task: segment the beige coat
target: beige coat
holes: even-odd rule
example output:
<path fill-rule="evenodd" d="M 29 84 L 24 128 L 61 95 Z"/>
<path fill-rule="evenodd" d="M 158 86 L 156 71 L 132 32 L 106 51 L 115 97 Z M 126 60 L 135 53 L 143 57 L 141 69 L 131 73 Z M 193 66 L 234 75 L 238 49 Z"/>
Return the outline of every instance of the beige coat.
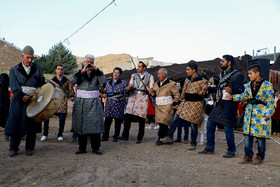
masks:
<path fill-rule="evenodd" d="M 172 106 L 173 102 L 177 102 L 179 99 L 179 91 L 176 85 L 176 83 L 168 79 L 161 85 L 163 86 L 160 86 L 160 81 L 157 81 L 155 84 L 153 89 L 154 89 L 156 96 L 155 118 L 156 123 L 161 123 L 166 125 L 170 125 L 172 121 L 174 111 L 172 108 Z M 171 96 L 172 98 L 172 103 L 170 100 Z"/>
<path fill-rule="evenodd" d="M 203 120 L 203 101 L 202 96 L 198 96 L 197 94 L 201 91 L 203 86 L 207 86 L 207 80 L 203 79 L 202 77 L 198 76 L 191 81 L 189 78 L 186 78 L 183 88 L 183 90 L 180 98 L 181 102 L 177 111 L 177 113 L 181 119 L 183 119 L 194 124 L 200 125 Z M 197 101 L 195 97 L 199 97 L 202 101 Z M 189 98 L 185 98 L 186 93 L 189 94 Z"/>

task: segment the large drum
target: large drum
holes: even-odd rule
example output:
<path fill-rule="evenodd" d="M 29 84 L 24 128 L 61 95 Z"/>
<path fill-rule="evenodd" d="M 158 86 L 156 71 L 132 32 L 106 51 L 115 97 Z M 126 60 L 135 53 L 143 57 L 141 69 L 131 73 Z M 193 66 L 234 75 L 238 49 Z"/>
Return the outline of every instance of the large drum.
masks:
<path fill-rule="evenodd" d="M 31 101 L 27 107 L 26 113 L 28 117 L 34 119 L 37 123 L 45 121 L 51 117 L 57 110 L 61 104 L 65 96 L 61 89 L 58 88 L 49 83 L 48 83 L 39 88 L 37 92 L 33 97 L 32 95 Z"/>

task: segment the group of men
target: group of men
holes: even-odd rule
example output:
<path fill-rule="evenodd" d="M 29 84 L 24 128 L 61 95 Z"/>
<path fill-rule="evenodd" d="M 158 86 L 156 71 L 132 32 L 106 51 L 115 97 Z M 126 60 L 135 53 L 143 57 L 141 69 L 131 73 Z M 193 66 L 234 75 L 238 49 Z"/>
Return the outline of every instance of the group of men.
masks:
<path fill-rule="evenodd" d="M 113 78 L 107 82 L 105 75 L 94 64 L 94 55 L 86 55 L 84 60 L 82 69 L 77 71 L 68 79 L 62 75 L 63 66 L 56 66 L 56 76 L 50 80 L 54 85 L 62 89 L 65 93 L 70 92 L 70 97 L 74 102 L 72 117 L 72 129 L 78 136 L 79 147 L 75 154 L 83 154 L 87 152 L 87 141 L 90 136 L 92 152 L 98 155 L 102 154 L 100 149 L 101 141 L 108 141 L 111 124 L 114 119 L 115 125 L 115 132 L 113 136 L 113 142 L 120 140 L 128 141 L 131 122 L 139 121 L 139 129 L 136 141 L 137 145 L 143 140 L 148 107 L 148 100 L 155 104 L 155 121 L 160 127 L 158 131 L 158 140 L 154 143 L 158 146 L 165 144 L 172 144 L 175 130 L 178 123 L 186 123 L 191 126 L 191 144 L 188 150 L 196 150 L 198 128 L 203 120 L 203 108 L 205 97 L 210 93 L 216 93 L 215 103 L 207 122 L 207 145 L 199 154 L 205 154 L 214 153 L 215 143 L 215 131 L 218 124 L 224 126 L 228 148 L 224 158 L 231 158 L 235 156 L 236 149 L 234 135 L 234 128 L 236 121 L 237 101 L 249 100 L 245 113 L 244 132 L 246 136 L 245 155 L 241 163 L 247 163 L 252 161 L 253 152 L 252 151 L 253 137 L 257 137 L 259 146 L 257 157 L 252 162 L 256 164 L 261 163 L 265 155 L 265 139 L 269 138 L 271 130 L 271 116 L 274 112 L 273 97 L 273 89 L 271 83 L 262 79 L 260 75 L 261 69 L 256 65 L 249 68 L 250 81 L 244 89 L 243 83 L 244 79 L 241 73 L 233 68 L 234 58 L 230 55 L 224 55 L 221 62 L 222 71 L 220 75 L 219 82 L 216 87 L 209 87 L 206 79 L 197 73 L 198 66 L 195 62 L 187 64 L 186 71 L 188 76 L 184 83 L 181 95 L 174 81 L 170 80 L 166 69 L 161 67 L 158 71 L 158 81 L 154 83 L 154 77 L 147 72 L 147 63 L 139 61 L 136 73 L 132 74 L 129 83 L 119 78 L 123 69 L 116 67 L 113 72 Z M 13 95 L 12 101 L 5 132 L 10 136 L 10 157 L 14 156 L 18 153 L 21 137 L 26 134 L 26 155 L 32 155 L 35 147 L 36 133 L 41 132 L 41 125 L 26 117 L 26 108 L 34 91 L 45 83 L 42 68 L 32 62 L 34 51 L 31 46 L 25 46 L 22 56 L 23 61 L 10 70 L 10 85 Z M 64 127 L 67 110 L 67 98 L 57 113 L 59 117 L 59 127 L 58 140 L 63 141 L 62 134 Z M 46 140 L 48 133 L 48 122 L 46 120 L 42 140 Z M 77 86 L 76 95 L 74 100 L 74 93 L 71 84 Z M 106 98 L 104 109 L 101 102 L 100 97 Z M 124 120 L 124 129 L 120 137 L 121 124 Z M 152 98 L 155 98 L 155 103 Z"/>

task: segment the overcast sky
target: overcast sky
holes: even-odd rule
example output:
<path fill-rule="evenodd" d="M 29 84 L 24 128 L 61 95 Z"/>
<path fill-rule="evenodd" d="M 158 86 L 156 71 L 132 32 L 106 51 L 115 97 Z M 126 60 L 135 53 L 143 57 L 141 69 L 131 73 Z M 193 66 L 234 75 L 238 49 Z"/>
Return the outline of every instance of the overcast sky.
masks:
<path fill-rule="evenodd" d="M 154 57 L 155 60 L 178 63 L 194 60 L 210 60 L 227 53 L 236 56 L 242 56 L 246 50 L 252 56 L 252 51 L 268 47 L 272 54 L 274 45 L 280 50 L 280 0 L 162 0 L 115 0 L 117 6 L 111 5 L 103 12 L 76 34 L 69 39 L 70 45 L 64 44 L 74 55 L 83 56 L 88 53 L 98 56 L 109 54 L 127 53 L 138 57 Z M 113 0 L 4 0 L 0 0 L 0 37 L 3 38 L 21 48 L 28 44 L 34 47 L 36 55 L 47 54 L 49 49 L 57 43 L 64 40 Z"/>

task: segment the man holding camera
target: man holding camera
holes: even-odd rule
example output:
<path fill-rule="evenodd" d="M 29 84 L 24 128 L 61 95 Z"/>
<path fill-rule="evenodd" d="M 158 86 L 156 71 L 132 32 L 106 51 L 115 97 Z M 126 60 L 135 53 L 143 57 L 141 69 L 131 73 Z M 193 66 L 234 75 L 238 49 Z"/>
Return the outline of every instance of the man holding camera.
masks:
<path fill-rule="evenodd" d="M 92 152 L 100 156 L 102 153 L 99 149 L 101 142 L 100 134 L 104 132 L 103 110 L 101 102 L 99 99 L 99 89 L 102 88 L 106 81 L 106 77 L 94 64 L 94 59 L 95 59 L 93 55 L 87 54 L 83 63 L 83 69 L 76 72 L 71 76 L 70 80 L 73 85 L 77 85 L 77 95 L 74 102 L 72 117 L 72 130 L 78 134 L 79 148 L 76 154 L 81 154 L 86 153 L 87 141 L 88 134 L 91 138 L 91 144 Z"/>

